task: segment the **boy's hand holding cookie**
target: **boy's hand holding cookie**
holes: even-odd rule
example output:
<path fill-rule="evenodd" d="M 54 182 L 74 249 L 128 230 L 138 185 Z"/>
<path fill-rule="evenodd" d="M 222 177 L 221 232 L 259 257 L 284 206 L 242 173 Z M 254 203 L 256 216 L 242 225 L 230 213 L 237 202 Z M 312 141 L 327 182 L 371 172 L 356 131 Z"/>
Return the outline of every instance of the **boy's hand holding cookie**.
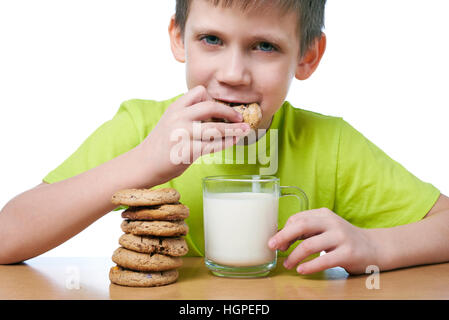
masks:
<path fill-rule="evenodd" d="M 198 158 L 202 155 L 220 151 L 237 143 L 240 137 L 247 135 L 250 130 L 249 124 L 243 122 L 243 117 L 240 113 L 225 105 L 214 100 L 203 86 L 196 86 L 168 107 L 158 123 L 148 136 L 139 146 L 143 158 L 142 165 L 148 164 L 148 172 L 161 183 L 165 182 L 180 175 Z M 213 118 L 225 119 L 231 123 L 219 122 L 203 122 Z"/>
<path fill-rule="evenodd" d="M 284 267 L 290 269 L 296 266 L 310 255 L 324 251 L 327 253 L 307 262 L 302 263 L 297 267 L 297 271 L 302 274 L 309 274 L 338 266 L 343 267 L 349 274 L 360 274 L 365 273 L 367 265 L 377 265 L 377 253 L 376 244 L 369 235 L 367 229 L 358 228 L 336 214 L 327 208 L 321 208 L 300 212 L 290 217 L 287 221 L 283 229 L 277 232 L 270 240 L 268 245 L 272 249 L 277 249 L 283 251 L 287 250 L 292 244 L 298 240 L 303 240 L 290 254 L 284 261 Z"/>

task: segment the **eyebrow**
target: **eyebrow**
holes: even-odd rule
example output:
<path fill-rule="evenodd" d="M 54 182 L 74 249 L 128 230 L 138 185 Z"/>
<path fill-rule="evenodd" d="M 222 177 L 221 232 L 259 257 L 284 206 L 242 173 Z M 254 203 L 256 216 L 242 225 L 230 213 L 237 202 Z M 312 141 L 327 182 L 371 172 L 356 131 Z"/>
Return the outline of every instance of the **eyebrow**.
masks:
<path fill-rule="evenodd" d="M 287 38 L 285 37 L 280 37 L 276 35 L 274 35 L 270 33 L 255 33 L 248 37 L 252 40 L 260 41 L 264 41 L 276 44 L 282 46 L 288 46 L 289 42 Z M 197 28 L 193 28 L 193 34 L 197 35 L 200 34 L 210 34 L 215 35 L 221 38 L 225 38 L 226 36 L 224 33 L 218 30 L 211 28 L 204 28 L 201 27 Z"/>

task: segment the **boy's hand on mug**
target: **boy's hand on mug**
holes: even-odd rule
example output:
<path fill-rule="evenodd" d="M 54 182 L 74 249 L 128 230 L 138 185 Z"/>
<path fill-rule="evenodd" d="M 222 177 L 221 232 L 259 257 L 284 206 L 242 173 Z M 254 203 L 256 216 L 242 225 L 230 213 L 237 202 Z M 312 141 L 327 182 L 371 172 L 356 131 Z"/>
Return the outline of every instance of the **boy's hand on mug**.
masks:
<path fill-rule="evenodd" d="M 338 266 L 344 268 L 349 274 L 360 274 L 365 273 L 367 265 L 375 265 L 377 260 L 377 256 L 375 243 L 371 239 L 365 229 L 356 227 L 327 208 L 316 209 L 300 212 L 290 217 L 287 221 L 283 229 L 279 231 L 269 240 L 269 248 L 285 251 L 297 240 L 303 240 L 290 254 L 284 261 L 284 265 L 288 270 L 297 265 L 304 259 L 313 254 L 325 251 L 325 254 L 301 264 L 297 268 L 297 272 L 303 274 L 309 274 Z"/>
<path fill-rule="evenodd" d="M 198 158 L 202 155 L 220 151 L 237 143 L 240 137 L 247 135 L 250 131 L 249 125 L 243 122 L 243 116 L 228 106 L 214 101 L 203 86 L 197 86 L 178 99 L 168 107 L 153 130 L 139 146 L 142 151 L 143 164 L 148 163 L 148 169 L 156 180 L 163 183 L 181 174 Z M 226 119 L 232 123 L 216 122 L 202 122 L 212 118 Z"/>

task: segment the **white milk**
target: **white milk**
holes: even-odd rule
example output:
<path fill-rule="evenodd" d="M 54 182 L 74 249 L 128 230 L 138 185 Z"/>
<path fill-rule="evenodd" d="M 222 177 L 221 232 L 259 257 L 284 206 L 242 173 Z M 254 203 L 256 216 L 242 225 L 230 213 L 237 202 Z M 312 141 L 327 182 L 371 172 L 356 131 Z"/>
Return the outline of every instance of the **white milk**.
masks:
<path fill-rule="evenodd" d="M 205 194 L 203 203 L 204 213 L 205 246 L 206 256 L 209 260 L 222 265 L 235 266 L 252 266 L 264 264 L 274 260 L 276 252 L 269 249 L 268 241 L 277 232 L 278 199 L 276 195 L 268 193 L 246 192 L 239 193 L 221 193 Z"/>

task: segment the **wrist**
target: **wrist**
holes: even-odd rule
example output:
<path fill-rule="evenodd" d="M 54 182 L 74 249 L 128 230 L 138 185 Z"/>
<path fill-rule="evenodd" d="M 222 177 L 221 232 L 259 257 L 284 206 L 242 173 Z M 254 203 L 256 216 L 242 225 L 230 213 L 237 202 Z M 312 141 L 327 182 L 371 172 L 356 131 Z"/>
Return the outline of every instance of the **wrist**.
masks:
<path fill-rule="evenodd" d="M 389 238 L 388 229 L 382 228 L 376 229 L 365 229 L 368 236 L 373 247 L 373 258 L 372 260 L 374 265 L 378 266 L 381 271 L 390 270 L 396 268 L 394 264 L 394 258 L 395 256 L 392 252 L 392 244 Z"/>
<path fill-rule="evenodd" d="M 142 143 L 133 149 L 129 151 L 131 159 L 131 164 L 135 181 L 135 188 L 149 188 L 165 183 L 167 180 L 159 173 L 158 166 L 158 162 L 155 157 L 154 153 L 150 154 L 142 147 Z"/>

